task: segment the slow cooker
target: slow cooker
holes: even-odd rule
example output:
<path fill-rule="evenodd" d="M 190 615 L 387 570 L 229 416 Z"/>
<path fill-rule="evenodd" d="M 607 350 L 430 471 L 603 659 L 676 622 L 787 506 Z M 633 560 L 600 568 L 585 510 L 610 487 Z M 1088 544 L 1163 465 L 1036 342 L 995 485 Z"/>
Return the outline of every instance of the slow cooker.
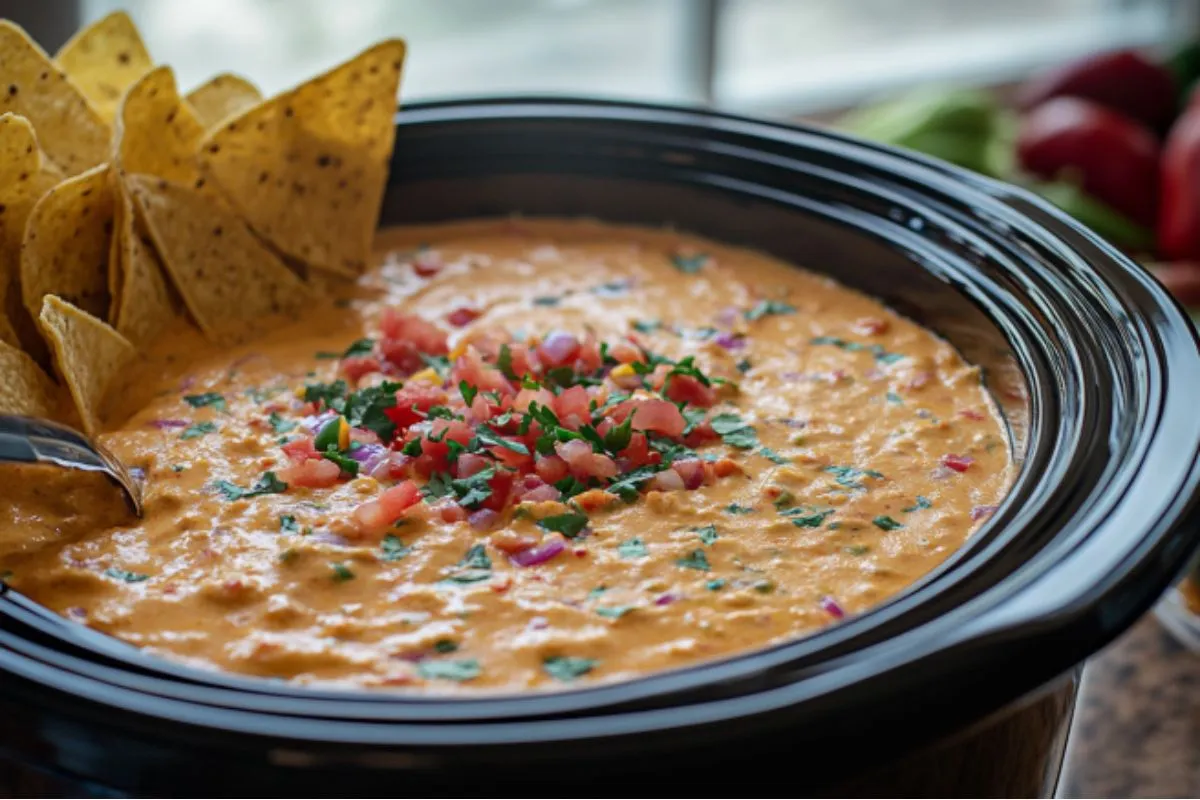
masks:
<path fill-rule="evenodd" d="M 583 793 L 616 796 L 653 785 L 677 794 L 755 793 L 981 796 L 1051 794 L 1057 780 L 1081 663 L 1142 615 L 1186 567 L 1197 543 L 1200 358 L 1190 321 L 1146 272 L 1061 213 L 1025 192 L 924 158 L 821 131 L 681 108 L 584 100 L 490 99 L 423 104 L 401 112 L 382 225 L 507 215 L 578 217 L 678 228 L 768 252 L 869 293 L 944 337 L 984 371 L 985 381 L 1005 414 L 1020 472 L 1010 494 L 986 526 L 943 566 L 906 591 L 868 613 L 786 644 L 639 680 L 555 693 L 452 700 L 318 689 L 194 670 L 155 658 L 47 612 L 12 590 L 0 595 L 0 769 L 11 791 L 72 794 L 238 795 Z"/>

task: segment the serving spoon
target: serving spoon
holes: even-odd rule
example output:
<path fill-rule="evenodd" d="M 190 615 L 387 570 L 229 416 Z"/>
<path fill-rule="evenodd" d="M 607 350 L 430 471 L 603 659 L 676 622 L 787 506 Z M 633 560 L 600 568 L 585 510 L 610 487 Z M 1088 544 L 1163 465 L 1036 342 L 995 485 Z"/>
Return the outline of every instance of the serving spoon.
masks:
<path fill-rule="evenodd" d="M 62 424 L 43 419 L 14 415 L 0 415 L 0 463 L 52 464 L 61 468 L 103 473 L 121 489 L 130 508 L 140 518 L 143 514 L 142 480 L 105 448 L 82 433 Z"/>

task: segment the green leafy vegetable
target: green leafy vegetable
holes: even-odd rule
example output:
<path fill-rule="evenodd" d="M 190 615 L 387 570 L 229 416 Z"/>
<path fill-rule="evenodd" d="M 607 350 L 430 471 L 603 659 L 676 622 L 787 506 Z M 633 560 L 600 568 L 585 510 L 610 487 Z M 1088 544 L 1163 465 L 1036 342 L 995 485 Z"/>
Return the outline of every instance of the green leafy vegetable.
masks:
<path fill-rule="evenodd" d="M 697 274 L 705 265 L 710 258 L 707 254 L 700 253 L 692 255 L 677 254 L 672 256 L 672 262 L 676 269 L 686 274 Z"/>
<path fill-rule="evenodd" d="M 648 555 L 648 551 L 643 541 L 640 537 L 634 537 L 619 544 L 618 549 L 618 553 L 621 558 L 630 559 L 644 557 Z"/>
<path fill-rule="evenodd" d="M 104 574 L 109 577 L 128 583 L 139 583 L 148 580 L 150 576 L 146 574 L 134 572 L 119 568 L 112 567 L 105 570 Z"/>
<path fill-rule="evenodd" d="M 395 423 L 386 415 L 386 410 L 394 407 L 396 403 L 396 393 L 401 387 L 401 383 L 385 381 L 378 385 L 361 389 L 353 393 L 346 399 L 343 410 L 349 424 L 354 427 L 364 428 L 373 431 L 384 442 L 390 441 L 395 432 Z"/>
<path fill-rule="evenodd" d="M 623 423 L 614 427 L 604 436 L 603 443 L 604 448 L 613 453 L 617 453 L 629 446 L 632 435 L 633 414 L 629 414 L 626 418 Z"/>
<path fill-rule="evenodd" d="M 752 364 L 749 359 L 743 358 L 737 362 L 736 367 L 739 373 L 744 374 L 748 372 L 752 368 Z"/>
<path fill-rule="evenodd" d="M 369 338 L 363 338 L 355 341 L 342 353 L 342 358 L 347 358 L 369 356 L 373 354 L 374 346 L 374 341 Z"/>
<path fill-rule="evenodd" d="M 332 573 L 331 577 L 334 582 L 340 583 L 352 580 L 356 577 L 354 572 L 344 564 L 340 562 L 334 562 L 330 564 Z"/>
<path fill-rule="evenodd" d="M 428 367 L 434 370 L 438 377 L 444 380 L 448 376 L 451 366 L 448 356 L 443 355 L 431 355 L 423 353 L 419 353 L 422 362 Z"/>
<path fill-rule="evenodd" d="M 791 460 L 766 447 L 763 447 L 757 452 L 774 463 L 781 465 L 785 465 L 791 463 Z"/>
<path fill-rule="evenodd" d="M 456 496 L 459 504 L 468 508 L 476 506 L 491 496 L 492 492 L 489 482 L 495 475 L 496 467 L 490 466 L 466 478 L 455 479 L 450 482 L 450 487 Z"/>
<path fill-rule="evenodd" d="M 745 515 L 753 513 L 756 510 L 752 507 L 743 506 L 737 503 L 733 503 L 725 507 L 724 512 L 735 515 Z"/>
<path fill-rule="evenodd" d="M 540 296 L 534 298 L 532 301 L 533 305 L 539 306 L 550 307 L 557 306 L 560 302 L 560 298 L 556 296 Z"/>
<path fill-rule="evenodd" d="M 612 619 L 618 619 L 634 610 L 636 606 L 626 605 L 605 607 L 597 607 L 595 610 L 598 615 Z"/>
<path fill-rule="evenodd" d="M 631 323 L 634 330 L 643 334 L 652 334 L 661 328 L 662 323 L 658 320 L 638 320 Z"/>
<path fill-rule="evenodd" d="M 280 531 L 287 533 L 297 533 L 300 531 L 300 527 L 294 515 L 288 514 L 284 514 L 279 517 Z"/>
<path fill-rule="evenodd" d="M 675 561 L 678 566 L 690 569 L 708 572 L 711 568 L 706 555 L 702 549 L 695 549 L 686 556 Z"/>
<path fill-rule="evenodd" d="M 283 417 L 277 412 L 271 412 L 268 417 L 268 423 L 276 434 L 285 434 L 295 429 L 298 424 L 296 421 L 287 419 Z"/>
<path fill-rule="evenodd" d="M 217 426 L 212 422 L 207 421 L 194 424 L 183 430 L 179 438 L 182 440 L 189 440 L 198 438 L 207 434 L 212 433 L 217 431 Z"/>
<path fill-rule="evenodd" d="M 626 502 L 634 502 L 638 496 L 640 486 L 660 471 L 655 465 L 640 467 L 617 477 L 615 481 L 607 487 L 607 491 L 617 495 Z"/>
<path fill-rule="evenodd" d="M 712 545 L 718 538 L 717 528 L 713 523 L 707 525 L 691 529 L 698 534 L 698 536 L 704 545 Z"/>
<path fill-rule="evenodd" d="M 483 445 L 500 447 L 522 455 L 529 455 L 529 450 L 523 443 L 505 438 L 500 436 L 486 426 L 481 426 L 477 429 L 476 436 L 477 440 Z"/>
<path fill-rule="evenodd" d="M 448 680 L 458 682 L 463 682 L 471 680 L 479 676 L 482 670 L 477 659 L 462 659 L 460 660 L 426 660 L 418 662 L 417 668 L 420 676 L 428 680 Z"/>
<path fill-rule="evenodd" d="M 593 659 L 564 656 L 552 656 L 544 659 L 543 664 L 544 671 L 553 678 L 561 682 L 570 682 L 592 671 L 599 662 Z"/>
<path fill-rule="evenodd" d="M 792 508 L 781 509 L 779 513 L 783 516 L 788 517 L 794 526 L 805 528 L 815 528 L 820 526 L 828 517 L 834 513 L 832 509 L 820 509 L 804 506 L 800 506 Z"/>
<path fill-rule="evenodd" d="M 273 471 L 267 471 L 254 482 L 249 489 L 244 489 L 228 481 L 220 480 L 215 482 L 216 487 L 226 500 L 234 500 L 269 494 L 281 493 L 287 490 L 288 485 L 279 479 Z"/>
<path fill-rule="evenodd" d="M 705 584 L 707 589 L 711 591 L 718 591 L 724 588 L 727 582 L 724 578 L 711 579 Z"/>
<path fill-rule="evenodd" d="M 409 554 L 412 550 L 411 546 L 406 546 L 402 540 L 397 536 L 393 534 L 388 534 L 383 539 L 381 544 L 382 560 L 386 562 L 393 562 L 401 560 Z"/>
<path fill-rule="evenodd" d="M 755 321 L 767 316 L 792 314 L 796 312 L 796 308 L 789 304 L 775 301 L 763 300 L 744 313 L 744 318 L 750 321 Z"/>
<path fill-rule="evenodd" d="M 558 532 L 569 538 L 575 538 L 589 523 L 588 517 L 584 514 L 576 512 L 569 512 L 561 514 L 545 517 L 539 520 L 537 525 L 545 530 Z"/>
<path fill-rule="evenodd" d="M 714 431 L 721 436 L 726 444 L 741 449 L 750 449 L 758 445 L 756 430 L 735 413 L 727 412 L 714 416 L 710 423 Z"/>
<path fill-rule="evenodd" d="M 490 558 L 487 554 L 485 545 L 481 544 L 477 544 L 470 547 L 462 559 L 458 562 L 458 566 L 475 569 L 488 570 L 492 569 L 492 562 Z"/>
<path fill-rule="evenodd" d="M 886 393 L 886 399 L 888 403 L 895 405 L 903 405 L 903 400 L 901 396 L 894 392 L 890 391 Z"/>
<path fill-rule="evenodd" d="M 458 644 L 454 641 L 449 639 L 440 639 L 434 642 L 433 648 L 437 653 L 446 654 L 456 652 L 459 648 Z"/>
<path fill-rule="evenodd" d="M 200 394 L 186 395 L 183 398 L 186 403 L 194 408 L 211 407 L 220 412 L 224 412 L 227 410 L 226 401 L 222 394 L 214 392 L 209 392 Z"/>
<path fill-rule="evenodd" d="M 873 518 L 873 524 L 884 531 L 893 531 L 904 527 L 903 525 L 889 516 L 883 515 Z"/>
<path fill-rule="evenodd" d="M 883 479 L 883 475 L 875 470 L 858 468 L 850 466 L 838 466 L 826 467 L 824 471 L 835 476 L 838 484 L 851 489 L 861 489 L 865 488 L 862 480 L 866 478 Z"/>
<path fill-rule="evenodd" d="M 923 496 L 917 496 L 915 503 L 912 506 L 901 509 L 906 513 L 911 513 L 917 511 L 931 508 L 933 504 L 929 499 Z"/>
<path fill-rule="evenodd" d="M 344 411 L 348 387 L 345 381 L 340 379 L 331 383 L 323 384 L 306 384 L 304 392 L 304 401 L 340 412 Z"/>
<path fill-rule="evenodd" d="M 471 406 L 478 392 L 478 388 L 469 383 L 465 380 L 460 380 L 459 385 L 460 393 L 466 405 Z"/>
<path fill-rule="evenodd" d="M 517 380 L 521 376 L 517 376 L 513 370 L 512 363 L 512 354 L 510 349 L 507 344 L 501 344 L 496 363 L 497 367 L 505 377 L 511 380 Z"/>

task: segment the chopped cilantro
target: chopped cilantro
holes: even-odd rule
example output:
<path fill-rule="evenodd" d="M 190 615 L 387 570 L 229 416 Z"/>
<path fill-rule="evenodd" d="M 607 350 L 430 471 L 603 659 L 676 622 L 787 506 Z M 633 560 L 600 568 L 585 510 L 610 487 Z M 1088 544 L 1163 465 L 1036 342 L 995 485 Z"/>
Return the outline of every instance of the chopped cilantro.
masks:
<path fill-rule="evenodd" d="M 491 578 L 491 572 L 487 571 L 466 571 L 468 572 L 459 573 L 448 576 L 441 581 L 447 583 L 468 584 L 484 581 Z"/>
<path fill-rule="evenodd" d="M 623 280 L 617 280 L 604 283 L 594 287 L 591 291 L 598 296 L 603 297 L 618 297 L 627 293 L 630 286 L 630 282 Z"/>
<path fill-rule="evenodd" d="M 449 482 L 450 489 L 456 495 L 458 504 L 468 508 L 477 505 L 490 497 L 492 492 L 489 482 L 495 475 L 496 467 L 490 466 L 466 478 L 454 479 Z"/>
<path fill-rule="evenodd" d="M 447 473 L 434 473 L 421 489 L 421 494 L 428 502 L 450 496 L 454 492 L 451 483 L 451 476 Z"/>
<path fill-rule="evenodd" d="M 439 653 L 444 654 L 455 652 L 459 649 L 458 645 L 455 641 L 448 639 L 440 639 L 434 642 L 433 647 L 434 650 Z"/>
<path fill-rule="evenodd" d="M 214 392 L 201 393 L 203 394 L 185 395 L 183 398 L 186 403 L 194 408 L 211 407 L 220 412 L 224 412 L 227 410 L 226 401 L 222 394 Z"/>
<path fill-rule="evenodd" d="M 705 585 L 708 590 L 713 591 L 718 591 L 724 588 L 727 582 L 725 578 L 718 578 L 707 581 Z"/>
<path fill-rule="evenodd" d="M 271 412 L 268 417 L 268 423 L 276 434 L 284 434 L 289 432 L 296 428 L 298 424 L 296 421 L 287 419 L 283 417 L 277 412 Z"/>
<path fill-rule="evenodd" d="M 620 605 L 622 606 L 602 607 L 597 607 L 595 610 L 597 614 L 603 617 L 613 619 L 618 619 L 634 610 L 636 606 L 628 605 Z"/>
<path fill-rule="evenodd" d="M 551 307 L 559 305 L 561 298 L 556 296 L 541 296 L 533 298 L 532 303 L 537 306 Z"/>
<path fill-rule="evenodd" d="M 343 563 L 339 562 L 334 562 L 330 564 L 331 572 L 331 578 L 334 582 L 339 583 L 345 582 L 353 579 L 356 577 L 353 571 Z"/>
<path fill-rule="evenodd" d="M 614 427 L 604 436 L 603 443 L 604 448 L 611 452 L 616 453 L 628 447 L 631 441 L 632 433 L 633 414 L 629 414 L 623 423 Z"/>
<path fill-rule="evenodd" d="M 404 455 L 412 457 L 420 456 L 422 453 L 421 441 L 420 436 L 406 443 L 402 448 L 400 452 Z"/>
<path fill-rule="evenodd" d="M 763 300 L 744 313 L 744 318 L 750 321 L 755 321 L 767 316 L 792 314 L 796 312 L 796 308 L 789 304 L 775 301 Z"/>
<path fill-rule="evenodd" d="M 437 419 L 437 418 L 450 420 L 459 419 L 463 418 L 451 410 L 448 406 L 442 405 L 434 405 L 428 409 L 425 413 L 426 418 L 431 419 Z"/>
<path fill-rule="evenodd" d="M 478 388 L 469 383 L 465 380 L 460 380 L 459 385 L 460 393 L 466 405 L 471 406 L 478 392 Z"/>
<path fill-rule="evenodd" d="M 702 549 L 695 549 L 686 556 L 678 559 L 674 562 L 681 567 L 708 572 L 712 567 L 708 561 L 706 554 Z"/>
<path fill-rule="evenodd" d="M 244 489 L 228 481 L 220 480 L 214 484 L 226 500 L 234 500 L 269 494 L 281 493 L 287 490 L 288 485 L 279 479 L 273 471 L 267 471 L 254 482 L 249 489 Z"/>
<path fill-rule="evenodd" d="M 756 430 L 735 413 L 727 412 L 716 415 L 711 421 L 711 425 L 714 431 L 721 436 L 726 444 L 741 449 L 750 449 L 758 445 Z"/>
<path fill-rule="evenodd" d="M 355 341 L 342 353 L 342 358 L 347 358 L 369 356 L 373 353 L 374 347 L 374 341 L 369 338 L 363 338 Z"/>
<path fill-rule="evenodd" d="M 686 408 L 680 409 L 686 423 L 683 433 L 684 437 L 692 432 L 695 428 L 705 420 L 707 414 L 705 409 L 699 408 Z"/>
<path fill-rule="evenodd" d="M 419 353 L 422 362 L 428 367 L 434 370 L 438 377 L 444 380 L 448 376 L 451 366 L 448 356 L 443 355 L 430 355 L 423 353 Z"/>
<path fill-rule="evenodd" d="M 255 404 L 260 404 L 264 402 L 285 389 L 287 387 L 278 386 L 265 388 L 251 387 L 244 390 L 243 394 L 252 400 Z"/>
<path fill-rule="evenodd" d="M 709 255 L 702 253 L 692 255 L 676 254 L 672 256 L 671 260 L 676 269 L 686 274 L 695 274 L 699 272 L 709 260 Z"/>
<path fill-rule="evenodd" d="M 617 477 L 615 481 L 606 490 L 617 495 L 626 502 L 632 503 L 637 499 L 640 485 L 653 477 L 660 470 L 654 465 L 648 465 L 633 470 Z"/>
<path fill-rule="evenodd" d="M 864 555 L 870 551 L 870 547 L 863 545 L 850 545 L 843 548 L 845 552 L 851 555 L 858 556 Z"/>
<path fill-rule="evenodd" d="M 515 380 L 519 378 L 513 371 L 512 362 L 512 354 L 510 349 L 507 344 L 501 344 L 497 358 L 496 365 L 503 375 L 510 380 Z"/>
<path fill-rule="evenodd" d="M 779 513 L 783 516 L 789 518 L 794 526 L 805 528 L 818 528 L 829 516 L 834 513 L 832 509 L 819 509 L 814 507 L 798 506 L 793 508 L 780 509 Z"/>
<path fill-rule="evenodd" d="M 323 384 L 307 384 L 304 388 L 303 398 L 305 402 L 314 403 L 320 406 L 340 412 L 344 411 L 348 390 L 348 386 L 345 381 L 340 379 L 331 383 Z"/>
<path fill-rule="evenodd" d="M 906 513 L 911 513 L 917 511 L 931 508 L 933 504 L 929 499 L 923 496 L 917 496 L 915 503 L 912 506 L 901 509 Z"/>
<path fill-rule="evenodd" d="M 558 532 L 569 538 L 575 538 L 587 526 L 589 521 L 587 515 L 577 512 L 569 512 L 561 514 L 545 517 L 539 520 L 537 525 L 545 530 Z"/>
<path fill-rule="evenodd" d="M 105 570 L 104 574 L 109 577 L 128 583 L 139 583 L 148 580 L 150 576 L 142 573 L 138 573 L 115 567 L 112 567 Z"/>
<path fill-rule="evenodd" d="M 783 465 L 791 463 L 791 460 L 766 447 L 762 447 L 758 452 L 758 453 L 776 464 Z"/>
<path fill-rule="evenodd" d="M 390 441 L 395 431 L 395 423 L 386 415 L 386 410 L 394 407 L 396 403 L 396 393 L 401 387 L 400 383 L 385 381 L 379 385 L 358 390 L 346 398 L 343 409 L 349 424 L 354 427 L 365 428 L 375 433 L 384 442 Z"/>
<path fill-rule="evenodd" d="M 886 399 L 888 403 L 895 405 L 903 405 L 903 400 L 900 395 L 889 390 L 886 394 Z"/>
<path fill-rule="evenodd" d="M 300 531 L 300 527 L 294 515 L 289 514 L 285 514 L 279 516 L 279 524 L 281 532 L 290 533 L 297 533 Z"/>
<path fill-rule="evenodd" d="M 592 671 L 599 662 L 593 659 L 564 656 L 552 656 L 544 659 L 543 664 L 544 671 L 553 678 L 561 682 L 568 682 L 580 677 Z"/>
<path fill-rule="evenodd" d="M 529 451 L 527 447 L 520 442 L 504 438 L 500 436 L 485 426 L 481 426 L 477 429 L 476 436 L 477 441 L 483 445 L 500 447 L 522 455 L 529 455 Z"/>
<path fill-rule="evenodd" d="M 208 421 L 194 424 L 185 429 L 181 434 L 179 438 L 182 440 L 189 440 L 198 438 L 207 434 L 212 433 L 217 431 L 217 427 L 213 422 Z"/>
<path fill-rule="evenodd" d="M 865 469 L 860 469 L 850 466 L 838 466 L 826 467 L 824 471 L 834 475 L 838 484 L 851 489 L 865 489 L 862 479 L 868 477 L 882 480 L 883 475 L 875 470 Z"/>
<path fill-rule="evenodd" d="M 692 528 L 693 531 L 697 533 L 701 541 L 705 545 L 712 545 L 718 538 L 717 528 L 713 523 L 708 525 Z"/>
<path fill-rule="evenodd" d="M 490 558 L 487 554 L 485 545 L 481 544 L 477 544 L 470 547 L 462 559 L 458 562 L 457 566 L 474 569 L 487 570 L 492 569 L 492 562 Z"/>
<path fill-rule="evenodd" d="M 618 549 L 618 553 L 621 558 L 630 559 L 644 557 L 648 555 L 648 551 L 643 541 L 640 537 L 634 537 L 619 544 Z"/>
<path fill-rule="evenodd" d="M 381 545 L 381 557 L 384 562 L 394 562 L 402 559 L 409 554 L 412 550 L 411 546 L 406 546 L 402 540 L 397 536 L 393 534 L 388 534 L 383 539 Z"/>
<path fill-rule="evenodd" d="M 873 518 L 873 524 L 877 527 L 885 531 L 891 531 L 905 527 L 903 525 L 889 516 L 883 515 Z"/>
<path fill-rule="evenodd" d="M 174 464 L 169 468 L 175 473 L 181 473 L 186 470 L 186 466 L 182 464 Z"/>
<path fill-rule="evenodd" d="M 737 503 L 732 503 L 724 508 L 725 512 L 734 515 L 744 515 L 753 513 L 756 510 L 752 507 L 743 506 Z"/>
<path fill-rule="evenodd" d="M 869 351 L 877 361 L 887 364 L 894 363 L 906 357 L 902 354 L 892 353 L 885 350 L 882 345 L 875 344 L 867 345 L 842 339 L 838 337 L 828 336 L 820 336 L 810 340 L 810 344 L 817 345 L 826 345 L 833 346 L 848 352 Z"/>
<path fill-rule="evenodd" d="M 648 335 L 652 334 L 661 328 L 662 324 L 660 320 L 637 320 L 632 322 L 632 326 L 637 332 Z"/>
<path fill-rule="evenodd" d="M 421 677 L 428 680 L 448 680 L 458 682 L 469 681 L 479 676 L 483 672 L 477 659 L 463 659 L 461 660 L 428 660 L 420 661 L 417 666 L 418 672 Z"/>
<path fill-rule="evenodd" d="M 586 599 L 593 600 L 598 598 L 605 593 L 609 588 L 605 585 L 600 585 L 589 591 Z"/>
<path fill-rule="evenodd" d="M 748 372 L 752 368 L 752 364 L 749 359 L 743 358 L 737 362 L 736 367 L 739 373 L 744 374 Z"/>
<path fill-rule="evenodd" d="M 568 476 L 554 483 L 554 485 L 564 499 L 568 499 L 587 490 L 587 486 L 579 481 L 573 476 Z"/>
<path fill-rule="evenodd" d="M 693 377 L 705 387 L 711 386 L 712 382 L 694 363 L 695 356 L 689 356 L 676 362 L 670 371 L 666 374 L 666 382 L 676 376 L 686 376 Z"/>

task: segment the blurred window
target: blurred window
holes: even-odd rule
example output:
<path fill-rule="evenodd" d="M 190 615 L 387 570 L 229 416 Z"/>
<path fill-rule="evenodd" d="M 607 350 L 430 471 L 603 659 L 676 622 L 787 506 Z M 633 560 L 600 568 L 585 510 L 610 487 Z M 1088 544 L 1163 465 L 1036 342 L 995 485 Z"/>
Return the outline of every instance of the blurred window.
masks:
<path fill-rule="evenodd" d="M 80 0 L 86 21 L 125 7 L 139 24 L 155 57 L 172 65 L 186 89 L 218 70 L 238 71 L 273 93 L 387 35 L 403 35 L 411 44 L 403 91 L 408 100 L 504 93 L 584 94 L 681 102 L 710 102 L 723 107 L 781 114 L 841 104 L 900 85 L 925 80 L 988 82 L 1014 77 L 1033 67 L 1106 46 L 1159 44 L 1194 29 L 1199 0 L 746 0 L 202 0 Z"/>

